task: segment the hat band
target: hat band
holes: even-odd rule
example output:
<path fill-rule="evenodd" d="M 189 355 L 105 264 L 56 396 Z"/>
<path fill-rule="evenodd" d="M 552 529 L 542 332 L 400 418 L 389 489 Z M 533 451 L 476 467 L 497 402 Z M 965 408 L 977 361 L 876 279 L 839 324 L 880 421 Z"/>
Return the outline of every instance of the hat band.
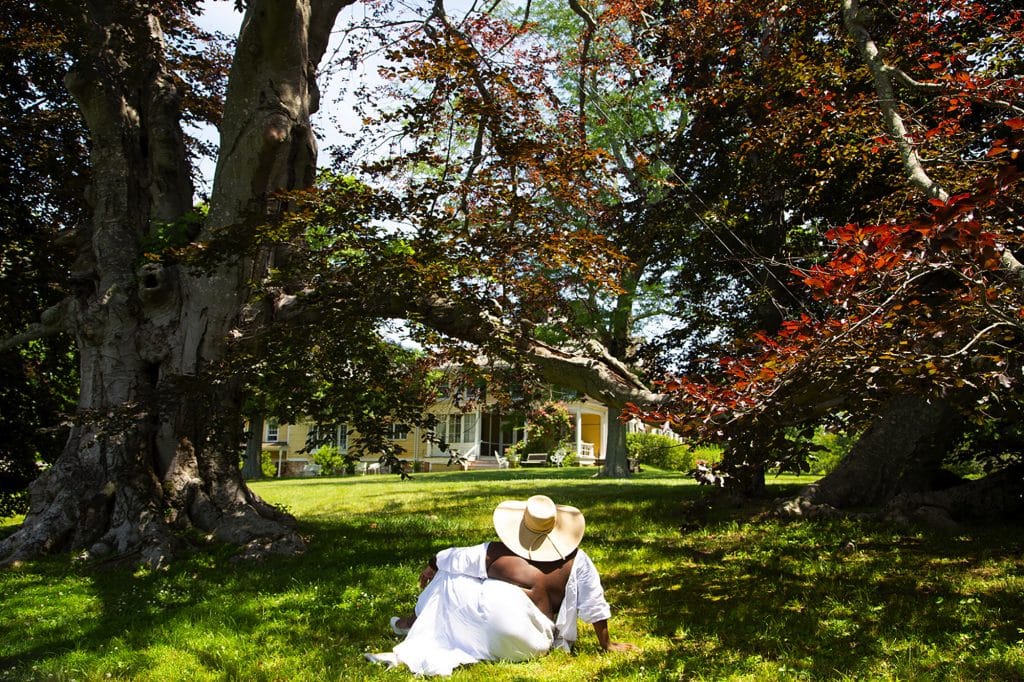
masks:
<path fill-rule="evenodd" d="M 525 514 L 523 523 L 526 528 L 532 532 L 540 534 L 547 534 L 555 527 L 555 519 L 552 517 L 545 519 L 538 519 L 528 514 Z"/>

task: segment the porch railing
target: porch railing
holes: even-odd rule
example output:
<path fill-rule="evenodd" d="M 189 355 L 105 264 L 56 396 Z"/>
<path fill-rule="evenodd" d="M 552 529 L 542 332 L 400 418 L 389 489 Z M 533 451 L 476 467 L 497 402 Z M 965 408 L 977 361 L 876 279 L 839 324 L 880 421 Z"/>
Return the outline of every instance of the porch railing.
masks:
<path fill-rule="evenodd" d="M 581 442 L 579 445 L 579 449 L 577 455 L 577 462 L 581 465 L 591 465 L 595 463 L 594 446 L 592 443 L 586 442 Z"/>

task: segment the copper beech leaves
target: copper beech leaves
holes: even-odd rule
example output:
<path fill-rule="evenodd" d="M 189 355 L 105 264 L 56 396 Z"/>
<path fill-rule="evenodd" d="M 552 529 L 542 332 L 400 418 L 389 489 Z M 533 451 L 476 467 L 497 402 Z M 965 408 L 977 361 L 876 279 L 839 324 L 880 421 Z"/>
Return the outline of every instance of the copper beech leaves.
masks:
<path fill-rule="evenodd" d="M 390 46 L 384 94 L 395 95 L 396 107 L 367 119 L 391 153 L 361 168 L 388 188 L 416 245 L 414 261 L 440 286 L 500 302 L 501 314 L 599 339 L 632 360 L 632 339 L 603 334 L 599 324 L 617 314 L 625 320 L 639 307 L 629 296 L 647 286 L 663 293 L 660 310 L 672 322 L 645 347 L 648 377 L 673 377 L 671 358 L 693 372 L 661 385 L 672 398 L 662 406 L 635 406 L 634 412 L 704 434 L 725 434 L 749 443 L 795 421 L 806 424 L 840 410 L 866 415 L 877 396 L 905 387 L 936 393 L 1016 390 L 1015 352 L 994 352 L 995 344 L 1016 348 L 1022 302 L 1013 263 L 1020 250 L 1021 45 L 1024 20 L 1013 3 L 942 0 L 877 7 L 858 18 L 880 49 L 881 67 L 873 71 L 833 5 L 807 0 L 760 3 L 615 1 L 589 9 L 531 2 L 528 15 L 499 11 L 452 17 L 441 2 L 425 7 L 414 23 L 380 21 L 374 43 Z M 907 167 L 914 154 L 934 190 L 925 193 Z M 885 76 L 891 86 L 885 117 L 877 81 Z"/>
<path fill-rule="evenodd" d="M 655 410 L 634 406 L 632 414 L 656 421 L 668 420 L 698 437 L 727 438 L 733 444 L 778 443 L 775 434 L 788 425 L 816 422 L 835 412 L 854 423 L 870 414 L 875 403 L 895 391 L 909 390 L 952 397 L 965 409 L 989 409 L 1021 390 L 1022 290 L 1018 258 L 1022 257 L 1021 144 L 1024 65 L 1008 45 L 1021 44 L 1024 15 L 1011 4 L 948 0 L 926 13 L 907 7 L 873 14 L 872 33 L 886 44 L 885 57 L 896 84 L 909 140 L 917 146 L 929 173 L 951 191 L 948 198 L 926 198 L 909 192 L 891 135 L 882 131 L 877 102 L 861 64 L 835 61 L 828 89 L 816 72 L 829 48 L 847 39 L 821 23 L 816 48 L 801 42 L 789 53 L 801 63 L 802 73 L 779 71 L 800 87 L 774 88 L 771 78 L 758 80 L 756 97 L 744 83 L 740 48 L 723 50 L 704 59 L 684 50 L 676 52 L 680 87 L 719 110 L 741 101 L 749 118 L 742 155 L 763 155 L 788 146 L 794 167 L 808 171 L 800 188 L 808 198 L 830 186 L 858 217 L 822 230 L 827 251 L 789 270 L 814 302 L 775 332 L 756 333 L 734 343 L 729 353 L 703 365 L 702 375 L 667 379 L 662 388 L 674 398 Z M 683 2 L 675 43 L 695 47 L 704 26 L 715 23 L 719 36 L 788 26 L 819 11 L 798 2 L 799 14 L 787 19 L 767 8 L 719 6 Z M 868 166 L 893 171 L 884 184 L 864 173 Z M 747 20 L 729 23 L 729 17 L 745 10 Z"/>
<path fill-rule="evenodd" d="M 674 378 L 663 383 L 664 390 L 675 396 L 671 408 L 649 411 L 633 406 L 632 413 L 650 420 L 668 420 L 698 437 L 714 437 L 762 426 L 754 423 L 772 405 L 783 405 L 786 412 L 773 417 L 777 425 L 801 420 L 823 403 L 846 394 L 866 397 L 901 387 L 948 395 L 968 393 L 976 404 L 979 392 L 1020 391 L 1020 353 L 1024 332 L 1020 321 L 1024 300 L 1018 273 L 1008 272 L 1001 256 L 1008 244 L 1019 245 L 1019 229 L 1009 231 L 985 211 L 1020 203 L 1020 173 L 1000 166 L 993 171 L 999 182 L 982 182 L 975 192 L 962 192 L 945 201 L 929 200 L 928 210 L 912 222 L 871 225 L 849 224 L 829 230 L 826 237 L 837 247 L 828 261 L 793 271 L 816 298 L 826 304 L 829 314 L 818 318 L 805 314 L 783 323 L 777 334 L 757 333 L 737 348 L 743 353 L 719 358 L 717 378 Z"/>

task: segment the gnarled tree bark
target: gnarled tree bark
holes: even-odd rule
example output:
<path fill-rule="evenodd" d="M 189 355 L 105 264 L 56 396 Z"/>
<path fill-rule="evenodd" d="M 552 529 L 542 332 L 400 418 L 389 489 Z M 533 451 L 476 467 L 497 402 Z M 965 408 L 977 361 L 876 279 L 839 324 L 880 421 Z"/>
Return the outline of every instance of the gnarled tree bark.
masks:
<path fill-rule="evenodd" d="M 786 515 L 799 516 L 833 510 L 876 509 L 888 503 L 899 495 L 918 494 L 932 490 L 943 461 L 959 431 L 956 413 L 946 401 L 910 394 L 896 395 L 884 405 L 878 418 L 860 438 L 834 471 L 818 481 L 805 487 L 795 498 L 784 503 L 780 509 Z"/>
<path fill-rule="evenodd" d="M 46 326 L 74 330 L 80 352 L 82 381 L 77 421 L 60 460 L 32 485 L 30 509 L 20 529 L 0 543 L 0 559 L 9 564 L 44 552 L 85 550 L 91 556 L 136 554 L 149 565 L 160 565 L 180 550 L 180 530 L 190 528 L 245 547 L 244 556 L 301 551 L 303 544 L 292 518 L 262 501 L 245 486 L 239 470 L 241 387 L 216 374 L 248 297 L 247 282 L 268 267 L 267 261 L 238 259 L 201 273 L 166 264 L 143 264 L 142 240 L 191 210 L 192 192 L 188 159 L 180 124 L 180 83 L 168 67 L 158 5 L 112 1 L 85 4 L 69 29 L 81 33 L 83 48 L 66 80 L 90 132 L 93 179 L 89 200 L 93 212 L 87 249 L 76 265 L 80 296 L 61 308 L 62 319 Z M 220 151 L 208 218 L 199 239 L 263 222 L 279 207 L 268 198 L 276 191 L 309 186 L 315 173 L 316 147 L 309 120 L 319 103 L 315 74 L 337 12 L 351 0 L 253 0 L 248 3 L 229 80 Z"/>

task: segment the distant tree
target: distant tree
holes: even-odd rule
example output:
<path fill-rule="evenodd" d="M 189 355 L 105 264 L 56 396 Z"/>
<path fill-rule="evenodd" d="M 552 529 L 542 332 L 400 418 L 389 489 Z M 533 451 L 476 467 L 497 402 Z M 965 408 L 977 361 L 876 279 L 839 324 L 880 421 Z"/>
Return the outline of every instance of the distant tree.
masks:
<path fill-rule="evenodd" d="M 361 25 L 376 36 L 370 44 L 392 44 L 381 72 L 389 84 L 363 94 L 365 112 L 383 108 L 376 125 L 365 128 L 361 146 L 345 150 L 344 161 L 350 168 L 360 149 L 387 146 L 392 152 L 384 159 L 372 157 L 359 170 L 388 183 L 407 212 L 404 219 L 436 234 L 454 234 L 459 267 L 474 273 L 457 284 L 477 291 L 489 314 L 513 329 L 524 329 L 562 354 L 587 356 L 616 367 L 641 394 L 648 391 L 640 354 L 639 324 L 673 306 L 673 293 L 663 282 L 683 261 L 702 207 L 687 201 L 677 177 L 676 139 L 688 121 L 686 105 L 660 84 L 670 75 L 638 30 L 642 19 L 628 14 L 621 5 L 587 9 L 578 3 L 534 2 L 514 12 L 471 10 L 465 17 L 452 15 L 441 1 L 413 10 L 410 22 L 393 21 L 391 4 L 384 4 Z M 534 346 L 502 348 L 492 341 L 488 350 L 505 359 L 522 349 L 518 363 L 559 384 L 578 388 L 588 380 L 538 361 Z M 620 421 L 610 423 L 605 474 L 627 475 L 625 433 Z M 589 393 L 618 411 L 623 405 L 621 393 L 591 383 Z M 386 97 L 395 107 L 380 107 Z"/>

